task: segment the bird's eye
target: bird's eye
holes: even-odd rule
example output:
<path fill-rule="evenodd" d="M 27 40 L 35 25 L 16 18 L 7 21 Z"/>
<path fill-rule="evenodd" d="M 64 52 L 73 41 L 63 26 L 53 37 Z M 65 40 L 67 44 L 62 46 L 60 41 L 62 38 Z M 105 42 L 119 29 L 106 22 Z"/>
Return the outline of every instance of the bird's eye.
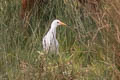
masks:
<path fill-rule="evenodd" d="M 59 23 L 58 21 L 57 23 Z"/>

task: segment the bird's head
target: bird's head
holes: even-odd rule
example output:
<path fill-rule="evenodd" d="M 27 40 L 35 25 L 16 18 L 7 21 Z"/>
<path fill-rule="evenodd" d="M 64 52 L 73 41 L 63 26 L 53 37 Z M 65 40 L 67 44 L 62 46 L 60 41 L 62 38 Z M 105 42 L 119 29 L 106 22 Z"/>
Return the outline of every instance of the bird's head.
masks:
<path fill-rule="evenodd" d="M 51 25 L 52 28 L 52 26 L 56 27 L 60 25 L 66 26 L 66 24 L 57 19 L 53 21 Z"/>

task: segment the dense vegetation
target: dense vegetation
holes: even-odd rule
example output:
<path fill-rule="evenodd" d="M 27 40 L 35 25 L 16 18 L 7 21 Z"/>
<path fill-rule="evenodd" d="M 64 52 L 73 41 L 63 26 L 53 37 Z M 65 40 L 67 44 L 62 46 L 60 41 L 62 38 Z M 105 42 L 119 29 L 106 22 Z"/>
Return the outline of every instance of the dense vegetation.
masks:
<path fill-rule="evenodd" d="M 119 9 L 120 1 L 118 0 L 98 0 L 99 2 L 95 0 L 87 0 L 87 2 L 81 2 L 81 0 L 48 0 L 48 2 L 44 4 L 39 5 L 35 5 L 32 10 L 31 16 L 27 22 L 20 18 L 20 12 L 21 0 L 0 0 L 0 80 L 120 80 L 120 58 L 119 60 L 120 54 L 120 16 L 120 7 Z M 57 38 L 60 44 L 60 55 L 55 55 L 45 54 L 42 50 L 42 43 L 41 45 L 42 38 L 48 30 L 51 22 L 57 18 L 69 25 L 66 27 L 61 27 L 57 28 Z"/>

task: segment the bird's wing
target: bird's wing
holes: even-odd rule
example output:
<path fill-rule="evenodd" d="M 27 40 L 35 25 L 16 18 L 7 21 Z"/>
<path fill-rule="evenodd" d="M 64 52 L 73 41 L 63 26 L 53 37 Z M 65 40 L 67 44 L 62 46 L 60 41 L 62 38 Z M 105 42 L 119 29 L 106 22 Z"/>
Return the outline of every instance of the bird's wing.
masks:
<path fill-rule="evenodd" d="M 46 50 L 44 51 L 49 50 L 50 44 L 50 39 L 48 35 L 46 35 L 43 39 L 42 43 L 43 45 L 43 49 Z"/>
<path fill-rule="evenodd" d="M 43 39 L 42 43 L 43 47 L 44 50 L 46 47 L 46 43 L 47 45 L 46 40 L 46 35 Z"/>

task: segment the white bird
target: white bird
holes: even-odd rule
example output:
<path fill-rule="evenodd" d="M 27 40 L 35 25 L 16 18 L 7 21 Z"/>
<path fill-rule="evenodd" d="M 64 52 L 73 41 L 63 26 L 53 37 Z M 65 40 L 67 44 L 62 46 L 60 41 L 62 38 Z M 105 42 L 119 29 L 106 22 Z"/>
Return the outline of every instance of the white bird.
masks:
<path fill-rule="evenodd" d="M 62 22 L 61 21 L 56 19 L 57 20 L 55 20 L 51 23 L 51 27 L 45 36 L 43 37 L 43 41 L 42 42 L 44 51 L 48 52 L 47 53 L 51 52 L 54 53 L 58 53 L 59 44 L 56 38 L 56 28 L 60 25 L 64 25 L 65 27 L 66 24 Z"/>

